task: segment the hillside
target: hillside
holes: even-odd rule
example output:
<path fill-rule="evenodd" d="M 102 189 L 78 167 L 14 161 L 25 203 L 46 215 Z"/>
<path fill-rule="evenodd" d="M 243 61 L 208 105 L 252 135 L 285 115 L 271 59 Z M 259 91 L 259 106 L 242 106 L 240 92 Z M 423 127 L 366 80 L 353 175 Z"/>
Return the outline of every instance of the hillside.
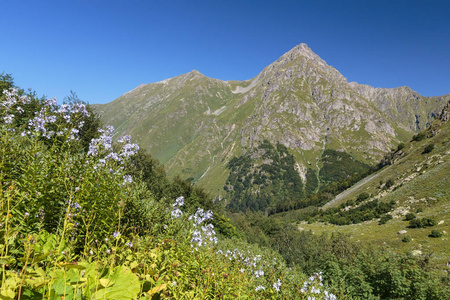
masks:
<path fill-rule="evenodd" d="M 346 153 L 362 163 L 373 164 L 392 148 L 407 140 L 415 133 L 426 128 L 450 98 L 450 94 L 439 97 L 424 97 L 407 87 L 390 89 L 378 88 L 348 82 L 346 78 L 312 51 L 306 44 L 300 44 L 282 56 L 252 79 L 245 81 L 223 81 L 209 78 L 196 71 L 158 82 L 140 86 L 108 104 L 95 106 L 104 122 L 117 127 L 117 136 L 129 134 L 153 155 L 164 164 L 169 174 L 179 174 L 201 184 L 215 194 L 224 194 L 223 188 L 230 173 L 227 165 L 234 156 L 239 157 L 257 147 L 266 139 L 273 145 L 279 143 L 285 146 L 295 159 L 295 166 L 306 192 L 308 168 L 318 175 L 323 167 L 322 155 L 327 148 Z"/>
<path fill-rule="evenodd" d="M 274 215 L 274 218 L 289 219 L 293 222 L 297 222 L 300 230 L 311 230 L 316 233 L 335 231 L 350 234 L 353 240 L 377 245 L 385 243 L 397 250 L 403 250 L 420 255 L 430 255 L 445 267 L 450 255 L 450 243 L 448 235 L 450 231 L 450 124 L 449 120 L 450 108 L 448 103 L 446 107 L 429 128 L 417 135 L 411 140 L 385 156 L 382 162 L 385 166 L 377 172 L 365 178 L 347 190 L 338 195 L 334 199 L 323 206 L 322 210 L 329 213 L 316 215 L 308 222 L 299 220 L 304 219 L 304 212 L 300 210 Z M 362 210 L 362 217 L 356 210 L 375 202 L 395 205 L 385 214 L 393 217 L 381 226 L 379 217 L 367 221 L 357 220 L 363 218 L 370 210 Z M 419 220 L 430 219 L 436 222 L 422 228 L 415 228 L 410 224 L 414 219 Z M 430 237 L 433 230 L 443 233 L 443 237 Z M 342 226 L 336 225 L 340 222 L 348 222 L 353 224 Z"/>

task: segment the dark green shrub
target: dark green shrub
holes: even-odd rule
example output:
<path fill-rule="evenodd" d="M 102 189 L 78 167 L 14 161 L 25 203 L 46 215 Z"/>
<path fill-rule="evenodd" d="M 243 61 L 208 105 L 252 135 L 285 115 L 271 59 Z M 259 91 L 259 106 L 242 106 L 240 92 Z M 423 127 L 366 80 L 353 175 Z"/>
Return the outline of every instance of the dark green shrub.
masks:
<path fill-rule="evenodd" d="M 395 183 L 393 179 L 388 179 L 385 184 L 384 187 L 384 189 L 388 189 L 392 187 Z"/>
<path fill-rule="evenodd" d="M 418 209 L 417 207 L 416 213 L 420 213 L 423 212 L 423 208 L 419 207 Z"/>
<path fill-rule="evenodd" d="M 358 204 L 359 203 L 369 198 L 371 196 L 366 192 L 362 192 L 364 193 L 360 193 L 357 198 L 356 200 Z"/>
<path fill-rule="evenodd" d="M 422 228 L 435 226 L 437 223 L 434 219 L 428 218 L 422 218 L 420 219 L 416 219 L 410 220 L 409 226 L 407 227 L 412 228 Z"/>
<path fill-rule="evenodd" d="M 397 148 L 397 151 L 399 151 L 403 149 L 404 149 L 405 145 L 404 143 L 400 143 Z"/>
<path fill-rule="evenodd" d="M 444 234 L 444 233 L 438 230 L 432 230 L 431 235 L 430 233 L 429 237 L 438 238 L 443 236 Z"/>
<path fill-rule="evenodd" d="M 423 154 L 429 153 L 434 149 L 435 145 L 434 144 L 430 144 L 426 146 L 422 153 Z"/>
<path fill-rule="evenodd" d="M 426 135 L 425 137 L 425 133 L 422 132 L 416 135 L 414 135 L 412 140 L 415 141 L 420 141 L 424 139 L 425 139 Z"/>
<path fill-rule="evenodd" d="M 409 221 L 415 219 L 416 217 L 417 216 L 413 213 L 408 213 L 407 215 L 406 213 L 405 220 L 405 221 Z"/>
<path fill-rule="evenodd" d="M 409 236 L 407 235 L 402 238 L 402 242 L 411 242 L 412 240 L 413 239 Z"/>
<path fill-rule="evenodd" d="M 381 225 L 386 223 L 393 218 L 392 215 L 388 214 L 383 215 L 380 219 L 379 224 L 380 225 Z"/>

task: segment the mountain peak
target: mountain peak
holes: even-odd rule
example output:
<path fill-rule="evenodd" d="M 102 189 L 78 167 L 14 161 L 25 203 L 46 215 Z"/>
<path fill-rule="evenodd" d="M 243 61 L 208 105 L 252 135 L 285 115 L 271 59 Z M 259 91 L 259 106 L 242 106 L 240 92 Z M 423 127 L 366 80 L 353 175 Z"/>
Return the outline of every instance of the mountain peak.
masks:
<path fill-rule="evenodd" d="M 317 60 L 317 58 L 321 59 L 320 58 L 317 54 L 315 54 L 307 44 L 303 43 L 301 43 L 293 48 L 282 56 L 291 56 L 289 57 L 303 56 L 308 58 L 312 60 Z"/>

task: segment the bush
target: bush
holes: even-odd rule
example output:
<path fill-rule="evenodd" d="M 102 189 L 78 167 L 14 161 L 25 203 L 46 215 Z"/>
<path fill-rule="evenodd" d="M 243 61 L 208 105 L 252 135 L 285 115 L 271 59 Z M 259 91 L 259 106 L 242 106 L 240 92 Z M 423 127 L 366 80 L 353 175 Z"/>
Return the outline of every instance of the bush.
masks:
<path fill-rule="evenodd" d="M 425 133 L 422 132 L 416 135 L 414 135 L 412 140 L 415 141 L 420 141 L 424 139 L 425 139 Z"/>
<path fill-rule="evenodd" d="M 404 149 L 405 145 L 404 143 L 400 143 L 397 148 L 397 151 L 399 151 L 403 149 Z"/>
<path fill-rule="evenodd" d="M 356 200 L 358 204 L 359 203 L 369 198 L 371 196 L 366 192 L 362 192 L 364 193 L 360 193 L 357 198 Z"/>
<path fill-rule="evenodd" d="M 411 242 L 412 240 L 413 239 L 409 236 L 407 235 L 402 238 L 402 242 Z"/>
<path fill-rule="evenodd" d="M 435 145 L 434 144 L 430 144 L 426 146 L 422 153 L 422 154 L 426 154 L 429 153 L 434 149 Z"/>
<path fill-rule="evenodd" d="M 388 214 L 383 215 L 380 219 L 379 224 L 380 225 L 381 225 L 386 223 L 393 218 L 392 215 Z"/>
<path fill-rule="evenodd" d="M 412 228 L 422 228 L 435 226 L 437 224 L 436 220 L 429 218 L 422 218 L 420 219 L 416 219 L 410 220 L 409 226 L 407 227 Z"/>
<path fill-rule="evenodd" d="M 415 219 L 416 217 L 417 216 L 413 213 L 408 213 L 407 215 L 406 213 L 405 220 L 405 221 L 409 221 Z"/>
<path fill-rule="evenodd" d="M 431 235 L 430 233 L 429 237 L 436 238 L 442 237 L 444 234 L 444 233 L 438 230 L 432 230 Z"/>
<path fill-rule="evenodd" d="M 388 179 L 385 184 L 384 187 L 384 189 L 388 189 L 392 187 L 395 183 L 393 179 Z"/>

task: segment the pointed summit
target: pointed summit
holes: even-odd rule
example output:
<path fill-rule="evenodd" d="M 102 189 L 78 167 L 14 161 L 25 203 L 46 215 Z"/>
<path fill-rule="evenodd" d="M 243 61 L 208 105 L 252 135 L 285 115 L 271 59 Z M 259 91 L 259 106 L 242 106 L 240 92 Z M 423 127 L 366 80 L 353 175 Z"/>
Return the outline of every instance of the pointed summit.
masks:
<path fill-rule="evenodd" d="M 293 48 L 282 56 L 279 58 L 282 59 L 282 58 L 292 60 L 298 57 L 304 57 L 310 60 L 317 62 L 321 65 L 326 65 L 326 62 L 323 60 L 315 53 L 312 50 L 307 44 L 303 43 L 301 43 Z"/>

